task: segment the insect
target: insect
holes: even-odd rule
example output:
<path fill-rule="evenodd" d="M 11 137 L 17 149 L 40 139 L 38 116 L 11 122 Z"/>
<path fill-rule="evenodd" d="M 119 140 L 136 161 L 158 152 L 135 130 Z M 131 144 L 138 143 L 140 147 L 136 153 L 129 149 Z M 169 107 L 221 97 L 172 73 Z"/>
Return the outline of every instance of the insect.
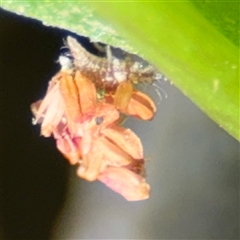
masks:
<path fill-rule="evenodd" d="M 86 51 L 77 41 L 77 40 L 69 36 L 67 39 L 67 44 L 73 57 L 73 63 L 75 68 L 79 70 L 93 82 L 98 90 L 103 90 L 107 99 L 120 111 L 125 114 L 135 116 L 145 120 L 150 120 L 155 115 L 156 109 L 154 102 L 145 94 L 133 88 L 134 84 L 145 82 L 152 82 L 158 75 L 155 69 L 150 65 L 144 68 L 142 63 L 132 60 L 129 54 L 125 59 L 119 59 L 113 56 L 109 46 L 106 47 L 106 51 L 107 57 L 105 58 L 98 57 Z"/>
<path fill-rule="evenodd" d="M 122 113 L 138 117 L 145 120 L 151 119 L 156 111 L 156 108 L 152 100 L 146 95 L 138 91 L 133 89 L 134 80 L 128 78 L 130 73 L 127 73 L 127 78 L 120 80 L 120 76 L 112 72 L 113 68 L 115 70 L 119 69 L 116 65 L 108 60 L 100 64 L 99 59 L 86 56 L 86 52 L 78 46 L 73 55 L 73 62 L 66 57 L 61 57 L 59 60 L 63 68 L 50 80 L 47 92 L 43 99 L 32 104 L 31 108 L 35 117 L 33 123 L 36 124 L 41 124 L 41 134 L 45 137 L 53 136 L 56 141 L 56 145 L 58 149 L 69 161 L 73 165 L 78 165 L 77 174 L 80 177 L 90 181 L 98 180 L 102 182 L 113 190 L 119 193 L 129 201 L 135 201 L 149 198 L 150 187 L 145 178 L 145 172 L 143 150 L 142 144 L 139 138 L 132 130 L 121 127 L 119 121 Z M 72 38 L 67 39 L 72 54 L 71 44 Z M 124 66 L 124 60 L 117 65 Z M 141 77 L 147 72 L 138 73 Z"/>

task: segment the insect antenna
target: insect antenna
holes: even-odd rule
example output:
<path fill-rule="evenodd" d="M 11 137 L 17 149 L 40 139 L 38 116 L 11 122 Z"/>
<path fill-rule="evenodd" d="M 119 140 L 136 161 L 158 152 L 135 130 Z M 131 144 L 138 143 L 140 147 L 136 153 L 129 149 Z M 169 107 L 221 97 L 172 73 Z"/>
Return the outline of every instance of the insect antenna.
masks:
<path fill-rule="evenodd" d="M 164 99 L 162 98 L 166 99 L 168 96 L 167 92 L 161 87 L 157 84 L 156 83 L 155 81 L 153 84 L 152 82 L 152 86 L 156 87 L 155 88 L 155 90 L 158 96 L 159 96 L 160 102 L 158 102 L 158 104 Z M 162 93 L 164 96 L 165 97 L 162 97 Z"/>

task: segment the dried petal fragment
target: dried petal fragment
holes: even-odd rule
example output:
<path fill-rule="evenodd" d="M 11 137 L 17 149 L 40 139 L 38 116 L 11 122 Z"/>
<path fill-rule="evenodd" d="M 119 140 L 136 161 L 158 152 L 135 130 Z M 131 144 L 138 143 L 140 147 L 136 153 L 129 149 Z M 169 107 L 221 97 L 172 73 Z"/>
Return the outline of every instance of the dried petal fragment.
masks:
<path fill-rule="evenodd" d="M 100 136 L 101 130 L 106 128 L 107 127 L 119 118 L 119 112 L 112 105 L 105 103 L 99 103 L 96 108 L 94 113 L 91 114 L 91 117 L 89 114 L 85 114 L 80 121 L 82 125 L 78 124 L 79 128 L 80 128 L 80 126 L 82 131 L 81 136 L 83 136 L 82 143 L 82 154 L 85 155 L 89 152 L 91 147 L 93 143 L 93 139 L 97 139 Z"/>
<path fill-rule="evenodd" d="M 53 100 L 51 104 L 48 106 L 47 113 L 44 118 L 41 127 L 41 135 L 46 136 L 44 137 L 49 137 L 52 133 L 56 127 L 62 119 L 64 114 L 64 103 L 62 98 L 59 93 L 55 95 Z"/>
<path fill-rule="evenodd" d="M 58 139 L 56 139 L 56 144 L 59 151 L 69 160 L 70 164 L 74 165 L 78 163 L 81 158 L 81 153 L 79 149 L 79 147 L 81 143 L 81 138 L 79 137 L 80 138 L 71 139 L 69 135 L 66 136 Z"/>
<path fill-rule="evenodd" d="M 140 140 L 135 133 L 130 130 L 131 129 L 126 129 L 121 127 L 115 126 L 117 125 L 112 125 L 112 126 L 101 131 L 104 135 L 127 153 L 134 159 L 143 159 L 143 148 Z"/>
<path fill-rule="evenodd" d="M 107 139 L 103 136 L 100 137 L 94 141 L 94 148 L 91 152 L 90 154 L 94 157 L 97 151 L 99 155 L 100 152 L 102 156 L 101 155 L 102 161 L 103 161 L 108 165 L 119 167 L 120 166 L 124 166 L 130 164 L 133 160 L 125 151 Z"/>
<path fill-rule="evenodd" d="M 98 126 L 102 128 L 100 129 L 107 127 L 114 122 L 119 119 L 120 115 L 119 113 L 113 105 L 107 103 L 101 102 L 103 103 L 99 103 L 97 106 L 95 114 L 95 119 L 99 117 L 101 117 L 103 120 L 100 125 Z"/>
<path fill-rule="evenodd" d="M 65 112 L 67 120 L 68 126 L 71 132 L 75 132 L 77 127 L 76 123 L 80 118 L 82 116 L 81 107 L 79 100 L 78 89 L 74 80 L 72 76 L 66 73 L 62 73 L 62 77 L 60 80 L 60 84 L 59 89 L 64 100 L 65 108 Z"/>
<path fill-rule="evenodd" d="M 82 114 L 86 114 L 95 110 L 97 103 L 97 98 L 96 89 L 94 85 L 90 80 L 80 73 L 80 71 L 76 71 L 75 78 L 74 78 L 78 89 L 79 99 L 81 106 L 81 108 Z"/>
<path fill-rule="evenodd" d="M 117 109 L 122 110 L 126 110 L 132 96 L 133 90 L 133 88 L 132 83 L 128 82 L 123 82 L 119 84 L 115 93 L 114 100 L 114 104 Z"/>
<path fill-rule="evenodd" d="M 93 181 L 96 180 L 100 172 L 102 172 L 106 166 L 110 165 L 113 166 L 117 166 L 117 167 L 130 164 L 133 160 L 130 156 L 128 156 L 125 152 L 115 145 L 102 136 L 95 139 L 93 141 L 92 147 L 86 155 L 83 155 L 81 164 L 77 172 L 78 175 L 83 178 L 89 181 Z"/>
<path fill-rule="evenodd" d="M 105 167 L 104 163 L 101 158 L 98 157 L 93 159 L 91 156 L 87 155 L 85 156 L 84 156 L 82 164 L 80 166 L 77 171 L 77 175 L 82 178 L 88 181 L 95 181 L 97 178 L 101 170 Z"/>
<path fill-rule="evenodd" d="M 139 118 L 144 120 L 148 120 L 152 119 L 156 111 L 156 107 L 153 101 L 145 94 L 139 91 L 134 91 L 132 95 L 132 97 L 129 103 L 128 107 L 126 111 L 127 114 L 139 117 Z"/>
<path fill-rule="evenodd" d="M 61 95 L 59 91 L 59 84 L 53 80 L 56 80 L 53 78 L 49 84 L 48 90 L 47 93 L 45 97 L 42 101 L 38 101 L 34 103 L 31 105 L 31 109 L 35 116 L 34 124 L 38 123 L 42 123 L 41 128 L 41 135 L 46 136 L 44 137 L 49 137 L 57 126 L 61 121 L 63 117 L 64 113 L 64 103 Z"/>
<path fill-rule="evenodd" d="M 129 201 L 136 201 L 143 200 L 149 198 L 150 188 L 150 187 L 146 182 L 144 178 L 140 176 L 125 168 L 108 167 L 107 169 L 98 176 L 98 180 L 102 182 L 114 191 L 118 192 L 120 194 L 124 197 Z"/>
<path fill-rule="evenodd" d="M 129 102 L 126 108 L 115 107 L 121 112 L 127 115 L 134 116 L 139 118 L 143 120 L 151 120 L 156 112 L 156 107 L 154 103 L 151 98 L 150 98 L 145 94 L 139 91 L 134 90 L 132 94 Z M 107 103 L 112 104 L 115 106 L 114 98 L 114 94 L 109 94 L 104 97 L 104 98 Z"/>

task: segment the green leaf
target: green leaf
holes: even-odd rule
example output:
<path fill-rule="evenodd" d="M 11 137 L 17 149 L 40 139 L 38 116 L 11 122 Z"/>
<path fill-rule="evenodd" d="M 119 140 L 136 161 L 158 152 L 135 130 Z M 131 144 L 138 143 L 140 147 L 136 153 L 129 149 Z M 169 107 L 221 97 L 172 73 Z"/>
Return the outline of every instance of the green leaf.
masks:
<path fill-rule="evenodd" d="M 62 27 L 91 37 L 93 41 L 100 41 L 123 48 L 129 51 L 136 52 L 148 60 L 160 70 L 185 94 L 209 116 L 236 139 L 240 140 L 239 131 L 239 2 L 220 2 L 206 1 L 196 2 L 136 1 L 117 1 L 57 2 L 49 1 L 44 3 L 39 1 L 23 2 L 3 1 L 2 6 L 7 9 L 40 19 L 46 24 Z"/>

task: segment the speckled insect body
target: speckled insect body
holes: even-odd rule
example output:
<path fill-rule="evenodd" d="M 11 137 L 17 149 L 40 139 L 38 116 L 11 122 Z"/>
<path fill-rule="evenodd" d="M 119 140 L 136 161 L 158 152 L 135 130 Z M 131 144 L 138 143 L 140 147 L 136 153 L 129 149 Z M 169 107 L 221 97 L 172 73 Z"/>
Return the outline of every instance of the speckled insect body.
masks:
<path fill-rule="evenodd" d="M 120 59 L 112 55 L 112 51 L 110 46 L 106 45 L 106 57 L 99 57 L 94 55 L 90 53 L 77 42 L 77 40 L 69 36 L 67 39 L 67 45 L 74 59 L 73 60 L 74 67 L 82 72 L 86 76 L 93 81 L 97 88 L 103 88 L 109 90 L 116 90 L 117 86 L 121 83 L 125 81 L 132 82 L 130 83 L 135 84 L 144 82 L 148 82 L 150 83 L 158 79 L 159 75 L 155 68 L 153 66 L 149 65 L 145 67 L 142 62 L 134 61 L 131 55 L 128 53 L 124 59 Z"/>

